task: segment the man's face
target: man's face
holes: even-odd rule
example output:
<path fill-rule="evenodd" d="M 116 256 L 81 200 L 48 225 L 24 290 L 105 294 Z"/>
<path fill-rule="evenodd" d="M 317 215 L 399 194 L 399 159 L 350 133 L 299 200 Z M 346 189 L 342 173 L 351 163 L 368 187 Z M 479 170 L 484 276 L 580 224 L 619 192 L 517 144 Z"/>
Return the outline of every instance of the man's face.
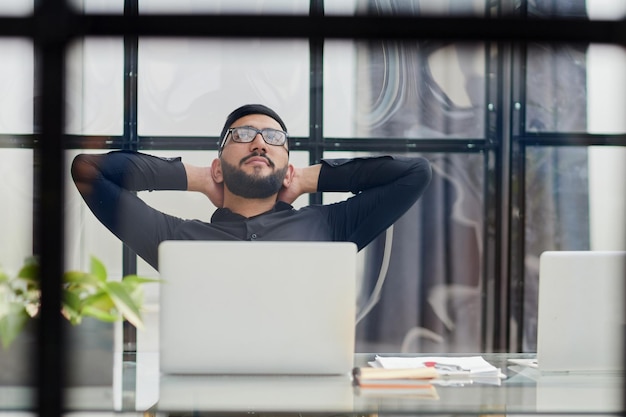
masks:
<path fill-rule="evenodd" d="M 229 136 L 225 144 L 220 158 L 225 186 L 234 194 L 247 198 L 265 198 L 277 193 L 283 185 L 283 181 L 287 172 L 289 162 L 287 148 L 287 143 L 280 146 L 267 144 L 259 132 L 251 142 L 247 143 L 236 142 Z M 277 121 L 266 115 L 248 115 L 235 121 L 230 127 L 250 126 L 260 130 L 268 128 L 283 130 Z"/>

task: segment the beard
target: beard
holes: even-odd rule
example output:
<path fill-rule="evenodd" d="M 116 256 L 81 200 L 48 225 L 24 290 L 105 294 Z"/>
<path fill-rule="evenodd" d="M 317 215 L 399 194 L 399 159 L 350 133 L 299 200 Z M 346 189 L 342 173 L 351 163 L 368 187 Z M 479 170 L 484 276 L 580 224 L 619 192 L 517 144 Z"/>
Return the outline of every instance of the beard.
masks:
<path fill-rule="evenodd" d="M 241 197 L 255 199 L 261 199 L 266 198 L 278 193 L 281 188 L 287 172 L 287 166 L 272 173 L 266 176 L 255 175 L 248 174 L 223 160 L 221 162 L 224 182 L 225 186 L 234 194 Z M 242 159 L 241 164 L 250 157 L 259 155 L 254 154 Z M 273 162 L 268 160 L 271 167 L 274 167 Z"/>

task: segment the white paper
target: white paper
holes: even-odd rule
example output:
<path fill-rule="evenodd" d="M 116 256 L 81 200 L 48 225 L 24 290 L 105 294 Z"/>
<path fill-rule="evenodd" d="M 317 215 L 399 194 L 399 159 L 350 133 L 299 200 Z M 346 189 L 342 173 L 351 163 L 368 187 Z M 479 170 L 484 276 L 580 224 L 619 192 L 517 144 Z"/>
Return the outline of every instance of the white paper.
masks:
<path fill-rule="evenodd" d="M 390 369 L 426 367 L 425 363 L 432 362 L 438 364 L 437 370 L 440 376 L 449 376 L 488 377 L 493 377 L 504 378 L 504 376 L 499 368 L 494 367 L 480 356 L 462 357 L 392 357 L 376 356 L 375 362 L 377 366 Z M 443 369 L 447 366 L 454 367 L 459 367 L 459 370 Z"/>

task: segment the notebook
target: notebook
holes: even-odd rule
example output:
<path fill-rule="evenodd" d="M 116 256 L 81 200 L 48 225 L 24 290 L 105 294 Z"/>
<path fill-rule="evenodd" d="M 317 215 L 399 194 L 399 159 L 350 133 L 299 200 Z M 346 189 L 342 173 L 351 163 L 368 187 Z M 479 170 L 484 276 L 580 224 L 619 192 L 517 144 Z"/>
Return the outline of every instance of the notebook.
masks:
<path fill-rule="evenodd" d="M 538 313 L 537 358 L 538 369 L 542 372 L 574 372 L 619 371 L 624 369 L 623 339 L 625 330 L 624 283 L 626 276 L 626 252 L 590 251 L 549 251 L 543 253 L 540 258 Z"/>
<path fill-rule="evenodd" d="M 356 292 L 356 245 L 345 242 L 253 242 L 231 241 L 165 241 L 159 247 L 159 271 L 164 282 L 160 292 L 160 371 L 166 374 L 280 374 L 291 375 L 348 374 L 353 366 L 355 338 Z"/>

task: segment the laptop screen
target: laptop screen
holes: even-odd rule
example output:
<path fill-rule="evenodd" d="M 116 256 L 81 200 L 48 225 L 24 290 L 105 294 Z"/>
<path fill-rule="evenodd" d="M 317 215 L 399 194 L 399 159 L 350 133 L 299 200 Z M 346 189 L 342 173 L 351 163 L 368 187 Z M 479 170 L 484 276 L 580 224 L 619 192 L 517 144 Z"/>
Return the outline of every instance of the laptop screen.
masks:
<path fill-rule="evenodd" d="M 575 372 L 623 370 L 623 342 L 625 317 L 624 296 L 624 280 L 626 276 L 626 252 L 586 251 L 549 251 L 543 253 L 540 258 L 537 357 L 539 369 L 543 372 L 562 371 Z"/>
<path fill-rule="evenodd" d="M 163 281 L 160 293 L 160 355 L 161 371 L 166 373 L 235 374 L 334 374 L 349 373 L 353 365 L 356 299 L 356 247 L 353 243 L 333 242 L 265 242 L 167 241 L 159 246 L 159 268 Z"/>

